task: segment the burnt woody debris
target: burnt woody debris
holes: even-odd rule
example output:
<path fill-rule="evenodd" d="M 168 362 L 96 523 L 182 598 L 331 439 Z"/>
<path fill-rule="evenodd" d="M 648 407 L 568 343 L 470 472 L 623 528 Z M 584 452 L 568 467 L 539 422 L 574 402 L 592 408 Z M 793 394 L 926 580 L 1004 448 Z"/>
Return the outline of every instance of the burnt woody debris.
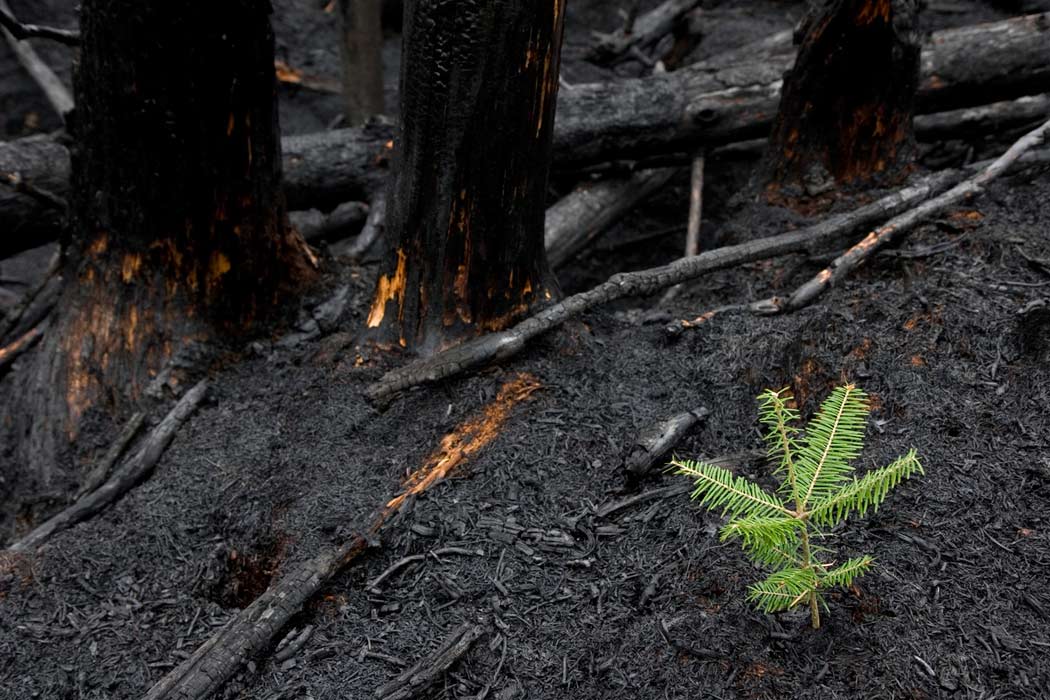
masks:
<path fill-rule="evenodd" d="M 757 46 L 768 58 L 741 60 L 727 65 L 725 56 L 652 78 L 625 79 L 610 83 L 577 85 L 559 95 L 553 147 L 553 168 L 560 171 L 610 160 L 643 158 L 662 153 L 694 152 L 699 144 L 711 146 L 765 136 L 776 114 L 782 73 L 790 67 L 794 57 L 789 36 L 779 34 Z M 987 104 L 1050 91 L 1050 66 L 1042 58 L 1050 52 L 1049 12 L 980 25 L 936 32 L 924 43 L 916 110 L 923 115 L 976 106 L 974 100 Z M 386 180 L 395 131 L 391 125 L 376 122 L 363 127 L 283 138 L 284 188 L 290 209 L 330 208 L 351 200 L 369 201 Z M 62 198 L 68 191 L 68 148 L 51 138 L 36 136 L 0 144 L 0 173 L 17 173 L 22 180 Z M 12 191 L 0 181 L 0 230 L 9 231 L 0 241 L 0 256 L 37 245 L 57 237 L 53 207 L 28 195 Z M 960 129 L 972 128 L 972 120 L 960 121 Z M 934 127 L 942 135 L 946 128 L 943 122 Z"/>

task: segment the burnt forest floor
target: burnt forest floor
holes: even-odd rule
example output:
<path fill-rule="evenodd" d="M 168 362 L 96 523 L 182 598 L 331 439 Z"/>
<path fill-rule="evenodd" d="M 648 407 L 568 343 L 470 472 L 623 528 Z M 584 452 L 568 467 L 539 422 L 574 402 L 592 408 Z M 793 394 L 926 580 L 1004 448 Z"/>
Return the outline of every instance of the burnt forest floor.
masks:
<path fill-rule="evenodd" d="M 407 394 L 379 413 L 362 399 L 363 388 L 406 358 L 360 353 L 353 338 L 367 311 L 375 268 L 329 266 L 327 281 L 304 302 L 305 311 L 343 288 L 347 302 L 336 331 L 302 343 L 257 342 L 241 361 L 215 373 L 209 401 L 180 431 L 152 477 L 98 517 L 57 535 L 33 557 L 4 558 L 0 577 L 0 698 L 137 698 L 282 574 L 369 524 L 411 471 L 444 455 L 464 426 L 490 414 L 501 387 L 526 375 L 538 385 L 451 477 L 410 502 L 383 528 L 378 545 L 324 588 L 281 636 L 313 630 L 306 644 L 291 657 L 269 651 L 241 670 L 220 695 L 229 698 L 366 698 L 465 622 L 483 623 L 486 634 L 424 698 L 1050 698 L 1050 384 L 1050 323 L 1022 325 L 1015 312 L 1050 289 L 1050 273 L 1025 258 L 1050 260 L 1050 172 L 1032 170 L 997 181 L 983 197 L 918 229 L 900 248 L 881 255 L 808 308 L 783 318 L 725 314 L 671 339 L 666 322 L 795 288 L 828 261 L 792 256 L 706 276 L 691 284 L 670 304 L 639 298 L 606 308 L 546 337 L 506 364 Z M 679 456 L 713 457 L 761 447 L 754 397 L 765 388 L 791 386 L 806 415 L 841 380 L 855 380 L 872 395 L 875 408 L 860 469 L 880 465 L 915 446 L 927 476 L 899 487 L 877 514 L 833 530 L 825 542 L 842 556 L 872 553 L 879 565 L 854 588 L 831 595 L 823 629 L 812 631 L 805 614 L 762 615 L 745 603 L 746 587 L 761 577 L 736 547 L 718 542 L 719 519 L 664 489 L 681 481 L 658 471 L 637 483 L 628 482 L 622 465 L 636 435 L 671 414 L 704 405 L 711 413 L 676 447 Z M 681 253 L 688 184 L 682 176 L 559 273 L 567 292 L 586 288 L 617 271 L 661 264 Z M 801 216 L 741 199 L 753 162 L 712 159 L 703 239 L 713 246 L 769 235 L 806 223 Z M 743 20 L 725 3 L 722 40 L 742 43 L 790 25 L 800 5 L 770 1 Z M 591 71 L 576 64 L 589 27 L 610 25 L 602 2 L 571 2 L 567 73 Z M 941 3 L 958 9 L 937 26 L 1001 18 L 1006 11 L 976 3 Z M 769 483 L 765 460 L 742 457 L 735 471 Z M 372 588 L 374 579 L 405 556 L 457 550 L 412 562 Z M 605 507 L 641 494 L 652 496 L 602 518 Z M 937 154 L 967 152 L 972 144 L 941 144 Z M 977 155 L 995 154 L 1004 144 L 984 143 Z"/>

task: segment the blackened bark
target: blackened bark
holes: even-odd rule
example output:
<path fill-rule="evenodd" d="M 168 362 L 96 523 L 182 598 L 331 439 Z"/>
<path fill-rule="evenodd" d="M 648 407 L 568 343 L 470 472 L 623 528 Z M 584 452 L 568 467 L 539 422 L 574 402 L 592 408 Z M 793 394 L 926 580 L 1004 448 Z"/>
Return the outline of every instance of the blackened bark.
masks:
<path fill-rule="evenodd" d="M 20 487 L 70 488 L 54 459 L 74 436 L 85 411 L 126 412 L 138 399 L 153 376 L 182 348 L 193 343 L 242 336 L 276 304 L 280 290 L 301 268 L 302 244 L 287 227 L 280 182 L 281 171 L 269 3 L 256 0 L 223 0 L 199 7 L 156 0 L 83 0 L 81 23 L 83 42 L 74 82 L 76 101 L 70 201 L 73 225 L 63 270 L 66 286 L 53 314 L 51 327 L 33 366 L 23 371 L 17 441 L 28 470 Z"/>
<path fill-rule="evenodd" d="M 878 177 L 892 178 L 901 174 L 914 155 L 915 140 L 912 124 L 920 72 L 920 46 L 917 28 L 917 8 L 914 0 L 826 0 L 811 12 L 801 30 L 801 45 L 793 68 L 785 76 L 780 103 L 769 144 L 770 194 L 816 194 L 837 185 L 868 182 Z"/>
<path fill-rule="evenodd" d="M 382 0 L 339 0 L 342 22 L 342 42 L 341 49 L 343 68 L 343 92 L 345 111 L 349 126 L 357 126 L 364 123 L 370 116 L 384 113 L 384 93 L 382 57 L 381 53 L 383 36 L 382 25 Z"/>
<path fill-rule="evenodd" d="M 545 199 L 557 92 L 565 0 L 537 3 L 524 0 L 411 0 L 407 1 L 401 83 L 402 112 L 399 143 L 387 224 L 392 243 L 367 322 L 380 342 L 398 344 L 424 354 L 480 333 L 504 327 L 557 293 L 543 248 Z"/>

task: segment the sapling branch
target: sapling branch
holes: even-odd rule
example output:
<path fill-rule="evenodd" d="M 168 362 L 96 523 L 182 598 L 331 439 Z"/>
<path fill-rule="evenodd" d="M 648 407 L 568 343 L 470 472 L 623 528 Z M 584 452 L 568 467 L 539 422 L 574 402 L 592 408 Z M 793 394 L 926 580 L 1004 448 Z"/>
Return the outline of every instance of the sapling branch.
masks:
<path fill-rule="evenodd" d="M 820 628 L 821 591 L 847 585 L 871 568 L 874 559 L 866 555 L 848 560 L 835 568 L 822 561 L 811 539 L 820 532 L 817 528 L 834 526 L 855 512 L 861 515 L 876 508 L 902 480 L 923 472 L 914 449 L 887 466 L 851 480 L 853 462 L 861 452 L 869 408 L 865 392 L 851 383 L 834 389 L 803 433 L 795 424 L 800 417 L 787 390 L 764 392 L 760 397 L 760 421 L 768 427 L 764 437 L 775 465 L 774 473 L 783 480 L 777 494 L 793 501 L 794 509 L 749 480 L 705 462 L 672 461 L 678 473 L 695 479 L 693 499 L 710 509 L 719 509 L 731 518 L 721 531 L 721 540 L 739 539 L 746 554 L 759 564 L 776 569 L 765 580 L 750 587 L 748 599 L 767 613 L 787 610 L 805 602 L 809 608 L 812 628 Z"/>

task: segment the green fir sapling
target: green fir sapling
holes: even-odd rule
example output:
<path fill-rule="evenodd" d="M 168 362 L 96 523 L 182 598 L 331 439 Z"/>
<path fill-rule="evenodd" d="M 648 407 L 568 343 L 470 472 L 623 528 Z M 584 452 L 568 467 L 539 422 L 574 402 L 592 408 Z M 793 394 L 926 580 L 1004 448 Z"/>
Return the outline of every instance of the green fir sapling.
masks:
<path fill-rule="evenodd" d="M 913 449 L 887 466 L 869 472 L 857 479 L 851 463 L 861 454 L 869 407 L 865 393 L 850 383 L 833 390 L 804 432 L 797 426 L 799 415 L 787 390 L 764 392 L 759 398 L 761 422 L 767 427 L 764 437 L 781 483 L 775 494 L 723 468 L 701 462 L 673 460 L 671 464 L 679 474 L 696 479 L 692 498 L 709 509 L 719 509 L 731 519 L 721 530 L 721 540 L 739 539 L 745 552 L 757 563 L 775 570 L 765 580 L 750 587 L 748 598 L 768 614 L 808 603 L 813 629 L 820 627 L 819 605 L 825 605 L 822 593 L 830 588 L 850 585 L 854 579 L 869 570 L 874 559 L 866 555 L 836 565 L 822 560 L 828 551 L 813 544 L 821 529 L 833 527 L 854 513 L 864 516 L 870 508 L 875 511 L 891 490 L 904 479 L 924 472 Z"/>

